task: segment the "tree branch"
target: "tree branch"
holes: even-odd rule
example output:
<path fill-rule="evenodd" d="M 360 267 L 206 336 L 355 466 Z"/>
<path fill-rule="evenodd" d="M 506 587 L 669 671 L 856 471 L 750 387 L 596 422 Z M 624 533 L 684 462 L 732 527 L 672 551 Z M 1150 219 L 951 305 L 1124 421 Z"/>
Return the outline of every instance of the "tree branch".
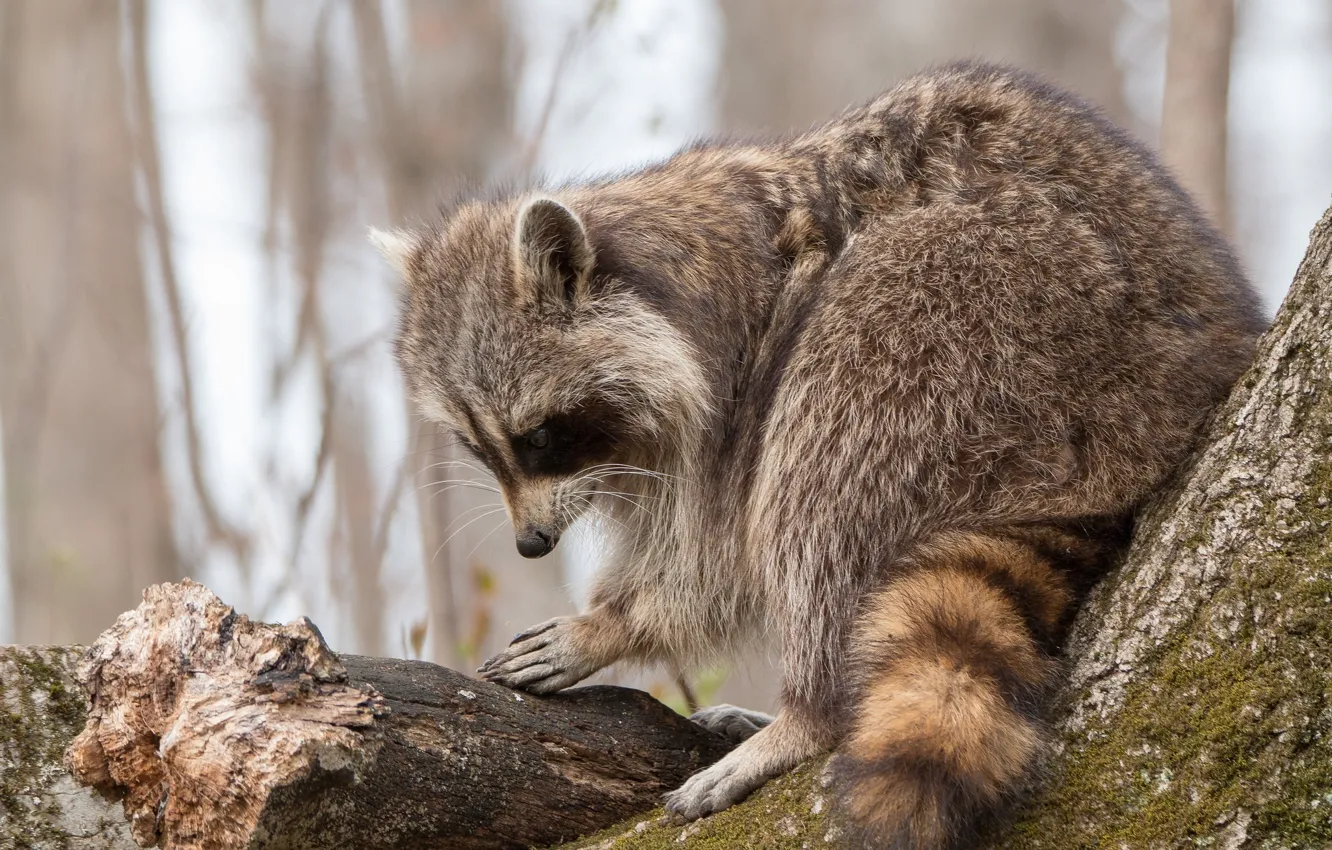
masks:
<path fill-rule="evenodd" d="M 224 517 L 207 482 L 204 469 L 201 431 L 197 416 L 192 364 L 180 282 L 176 273 L 172 235 L 165 204 L 154 107 L 147 58 L 146 8 L 144 0 L 132 0 L 129 4 L 130 28 L 132 36 L 132 86 L 139 162 L 144 181 L 149 221 L 152 227 L 181 383 L 181 400 L 190 480 L 210 538 L 229 547 L 234 553 L 242 573 L 248 569 L 249 539 Z"/>
<path fill-rule="evenodd" d="M 580 688 L 548 698 L 529 697 L 428 663 L 338 656 L 329 651 L 317 629 L 305 618 L 283 627 L 260 624 L 238 615 L 201 585 L 188 582 L 150 587 L 142 604 L 99 638 L 79 666 L 77 679 L 91 699 L 86 725 L 67 751 L 66 763 L 77 780 L 123 799 L 125 815 L 139 844 L 203 850 L 265 846 L 392 848 L 400 847 L 519 848 L 575 838 L 653 805 L 662 793 L 725 753 L 726 743 L 636 690 L 602 687 Z"/>

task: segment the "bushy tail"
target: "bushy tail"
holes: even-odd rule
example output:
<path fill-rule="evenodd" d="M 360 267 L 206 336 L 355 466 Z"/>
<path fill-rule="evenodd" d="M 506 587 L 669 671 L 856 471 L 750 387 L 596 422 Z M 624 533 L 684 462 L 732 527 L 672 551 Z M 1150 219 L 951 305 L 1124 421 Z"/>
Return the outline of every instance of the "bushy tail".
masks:
<path fill-rule="evenodd" d="M 1049 526 L 1025 526 L 996 532 L 947 534 L 922 547 L 867 604 L 852 641 L 858 681 L 857 716 L 833 768 L 853 845 L 894 850 L 941 850 L 966 846 L 981 822 L 995 813 L 1025 784 L 1046 745 L 1040 712 L 1058 668 L 1053 656 L 1074 600 L 1068 573 L 1101 570 L 1120 542 Z"/>

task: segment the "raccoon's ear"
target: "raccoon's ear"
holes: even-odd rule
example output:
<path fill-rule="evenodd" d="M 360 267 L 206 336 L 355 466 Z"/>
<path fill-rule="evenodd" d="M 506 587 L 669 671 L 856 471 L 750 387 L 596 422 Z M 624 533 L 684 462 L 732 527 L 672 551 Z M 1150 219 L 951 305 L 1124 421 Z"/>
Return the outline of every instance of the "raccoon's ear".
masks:
<path fill-rule="evenodd" d="M 415 237 L 409 232 L 401 230 L 385 231 L 372 227 L 368 231 L 368 239 L 379 251 L 396 273 L 405 279 L 407 277 L 411 257 L 416 247 Z"/>
<path fill-rule="evenodd" d="M 538 198 L 526 203 L 518 213 L 514 236 L 515 264 L 519 272 L 520 297 L 535 297 L 539 302 L 562 308 L 571 306 L 587 295 L 594 259 L 592 246 L 582 223 L 573 211 L 557 201 L 547 198 Z"/>

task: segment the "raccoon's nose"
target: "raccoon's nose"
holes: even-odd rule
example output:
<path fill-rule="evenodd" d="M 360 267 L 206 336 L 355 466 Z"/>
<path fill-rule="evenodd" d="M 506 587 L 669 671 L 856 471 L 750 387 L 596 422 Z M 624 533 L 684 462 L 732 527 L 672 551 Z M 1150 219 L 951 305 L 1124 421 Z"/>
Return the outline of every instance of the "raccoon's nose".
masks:
<path fill-rule="evenodd" d="M 553 550 L 559 538 L 558 533 L 534 526 L 528 526 L 516 539 L 516 543 L 519 554 L 527 558 L 539 558 Z"/>

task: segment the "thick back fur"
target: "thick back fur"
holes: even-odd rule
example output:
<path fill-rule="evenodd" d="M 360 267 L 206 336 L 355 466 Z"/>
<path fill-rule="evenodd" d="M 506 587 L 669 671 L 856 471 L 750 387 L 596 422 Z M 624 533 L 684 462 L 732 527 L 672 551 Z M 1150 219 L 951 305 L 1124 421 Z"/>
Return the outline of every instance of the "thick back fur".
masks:
<path fill-rule="evenodd" d="M 595 584 L 592 606 L 621 622 L 629 658 L 694 663 L 765 631 L 783 647 L 785 710 L 819 718 L 832 742 L 853 741 L 839 761 L 845 806 L 871 846 L 935 848 L 953 845 L 1020 785 L 1044 744 L 1038 717 L 1056 668 L 1052 660 L 1078 588 L 1105 569 L 1123 544 L 1127 518 L 1180 464 L 1205 418 L 1246 366 L 1264 320 L 1228 245 L 1151 155 L 1085 104 L 1023 74 L 988 65 L 957 65 L 922 75 L 804 135 L 767 144 L 703 144 L 635 174 L 468 203 L 408 239 L 400 258 L 409 282 L 398 352 L 422 408 L 455 429 L 498 476 L 516 524 L 538 517 L 559 531 L 588 509 L 604 512 L 613 554 Z M 556 470 L 525 461 L 520 437 L 545 423 L 568 433 L 567 463 Z M 570 214 L 532 227 L 525 215 Z"/>

